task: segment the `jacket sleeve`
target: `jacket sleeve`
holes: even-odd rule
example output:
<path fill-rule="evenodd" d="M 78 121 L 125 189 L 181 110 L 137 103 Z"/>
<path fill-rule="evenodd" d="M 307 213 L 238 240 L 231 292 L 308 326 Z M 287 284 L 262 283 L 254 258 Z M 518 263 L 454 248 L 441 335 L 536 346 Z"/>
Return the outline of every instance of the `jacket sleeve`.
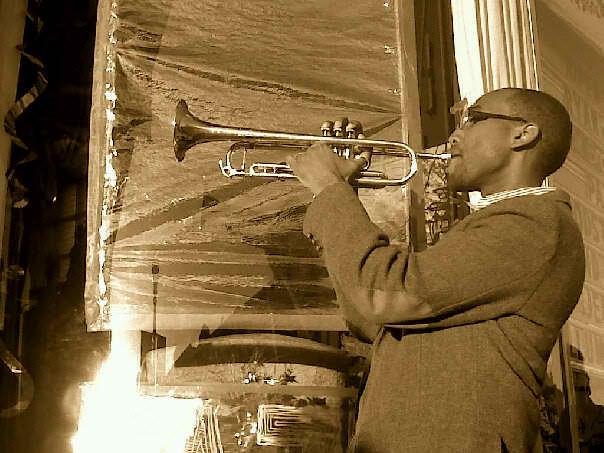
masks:
<path fill-rule="evenodd" d="M 346 322 L 348 328 L 352 334 L 364 342 L 371 343 L 375 340 L 382 326 L 374 320 L 366 318 L 363 314 L 359 312 L 357 306 L 349 301 L 348 302 L 347 296 L 348 292 L 344 290 L 341 284 L 333 278 L 332 279 L 333 286 L 340 306 L 341 313 Z"/>
<path fill-rule="evenodd" d="M 304 226 L 305 234 L 320 243 L 327 268 L 333 280 L 338 282 L 337 293 L 345 309 L 357 314 L 371 324 L 434 324 L 448 318 L 457 318 L 456 323 L 470 323 L 497 317 L 514 312 L 524 293 L 528 296 L 535 288 L 526 282 L 536 282 L 555 252 L 557 238 L 554 215 L 550 216 L 553 224 L 547 225 L 547 211 L 532 215 L 522 214 L 531 210 L 491 210 L 492 215 L 476 214 L 477 218 L 462 228 L 451 231 L 433 247 L 419 253 L 410 253 L 407 249 L 389 244 L 389 240 L 370 219 L 352 189 L 345 183 L 336 183 L 317 196 L 307 213 Z"/>

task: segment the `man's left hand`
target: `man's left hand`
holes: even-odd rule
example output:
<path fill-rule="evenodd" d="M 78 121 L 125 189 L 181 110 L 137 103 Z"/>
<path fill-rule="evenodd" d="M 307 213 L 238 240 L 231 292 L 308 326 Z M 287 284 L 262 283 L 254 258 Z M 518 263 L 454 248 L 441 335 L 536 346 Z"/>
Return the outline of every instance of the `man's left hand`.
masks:
<path fill-rule="evenodd" d="M 344 181 L 348 182 L 352 176 L 358 173 L 366 163 L 366 159 L 345 159 L 336 155 L 330 146 L 320 143 L 311 145 L 306 151 L 297 154 L 288 156 L 286 160 L 287 163 L 304 186 L 310 189 L 315 196 L 328 186 L 338 182 Z"/>

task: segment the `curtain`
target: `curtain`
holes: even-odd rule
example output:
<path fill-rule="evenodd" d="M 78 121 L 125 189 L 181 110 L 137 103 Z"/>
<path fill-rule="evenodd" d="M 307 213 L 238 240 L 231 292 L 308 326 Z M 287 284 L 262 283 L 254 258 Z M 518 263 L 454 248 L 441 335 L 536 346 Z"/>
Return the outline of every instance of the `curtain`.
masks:
<path fill-rule="evenodd" d="M 486 92 L 505 87 L 518 87 L 538 89 L 537 72 L 530 0 L 452 0 L 454 40 L 460 92 L 462 98 L 466 97 L 470 104 Z"/>

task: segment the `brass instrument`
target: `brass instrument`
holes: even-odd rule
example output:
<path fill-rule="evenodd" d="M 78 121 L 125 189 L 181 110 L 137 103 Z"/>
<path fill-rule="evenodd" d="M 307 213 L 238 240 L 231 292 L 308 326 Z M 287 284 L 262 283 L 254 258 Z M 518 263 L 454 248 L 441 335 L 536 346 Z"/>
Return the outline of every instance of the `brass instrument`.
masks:
<path fill-rule="evenodd" d="M 283 178 L 296 178 L 289 166 L 282 163 L 253 163 L 246 167 L 246 154 L 248 150 L 261 147 L 304 150 L 314 143 L 324 143 L 340 150 L 346 149 L 345 157 L 351 155 L 351 148 L 363 152 L 368 168 L 371 156 L 376 155 L 392 156 L 410 159 L 409 169 L 406 175 L 398 179 L 387 178 L 383 173 L 364 168 L 350 184 L 359 187 L 379 188 L 404 185 L 418 171 L 417 158 L 428 159 L 450 159 L 450 154 L 417 153 L 408 145 L 402 142 L 327 136 L 324 127 L 322 136 L 231 127 L 210 123 L 199 119 L 191 114 L 185 101 L 180 99 L 176 108 L 174 123 L 174 152 L 177 160 L 182 161 L 185 157 L 186 151 L 195 145 L 214 141 L 235 141 L 228 151 L 224 160 L 219 161 L 220 171 L 227 177 L 245 176 Z M 242 148 L 244 153 L 241 166 L 237 167 L 232 165 L 232 154 Z"/>

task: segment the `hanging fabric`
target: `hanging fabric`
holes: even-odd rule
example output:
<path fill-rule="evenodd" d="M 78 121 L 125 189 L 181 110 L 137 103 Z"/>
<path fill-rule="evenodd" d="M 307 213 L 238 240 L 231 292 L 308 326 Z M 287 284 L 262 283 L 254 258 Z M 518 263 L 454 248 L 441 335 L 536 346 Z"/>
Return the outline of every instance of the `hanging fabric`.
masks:
<path fill-rule="evenodd" d="M 505 87 L 516 87 L 538 89 L 534 36 L 532 22 L 531 0 L 452 0 L 454 40 L 460 95 L 471 103 L 486 92 Z"/>

